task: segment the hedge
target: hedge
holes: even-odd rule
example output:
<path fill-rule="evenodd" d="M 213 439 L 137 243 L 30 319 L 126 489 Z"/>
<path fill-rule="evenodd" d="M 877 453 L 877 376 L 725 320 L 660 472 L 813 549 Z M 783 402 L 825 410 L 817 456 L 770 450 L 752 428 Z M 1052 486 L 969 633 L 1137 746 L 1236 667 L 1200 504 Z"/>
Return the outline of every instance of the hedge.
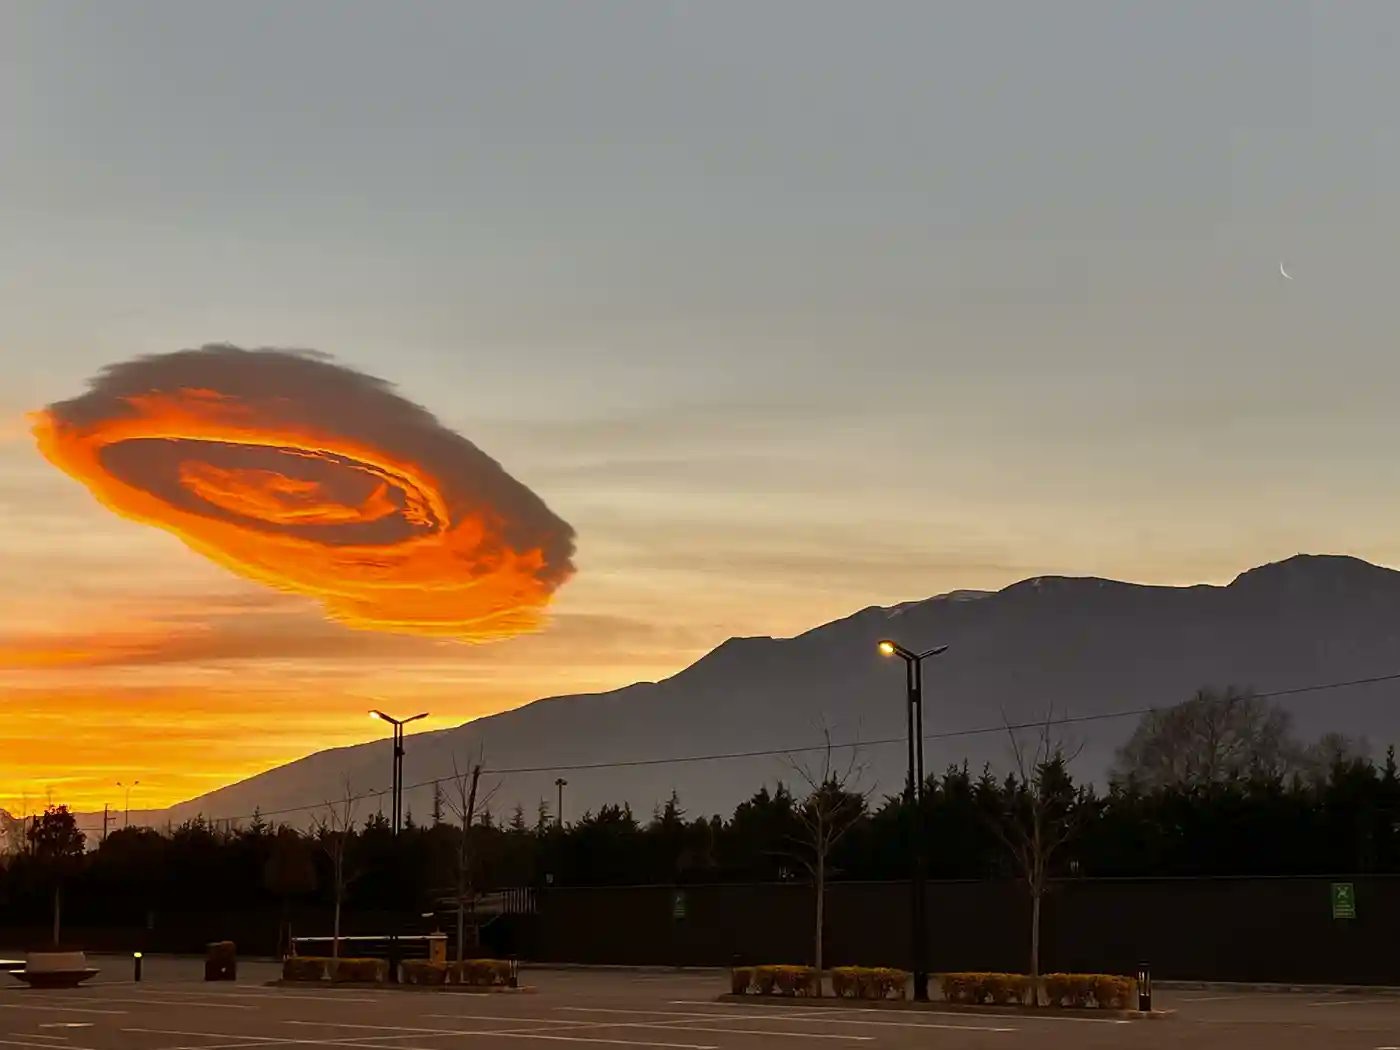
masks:
<path fill-rule="evenodd" d="M 1056 973 L 1045 975 L 1043 983 L 1047 999 L 1051 1005 L 1081 1008 L 1091 1005 L 1107 1009 L 1121 1009 L 1127 1007 L 1135 984 L 1131 978 L 1116 975 L 1096 974 L 1074 974 Z"/>
<path fill-rule="evenodd" d="M 401 964 L 402 979 L 405 984 L 420 985 L 442 985 L 446 983 L 448 974 L 448 964 L 419 959 L 403 960 Z"/>
<path fill-rule="evenodd" d="M 1049 1004 L 1055 1007 L 1117 1009 L 1126 1008 L 1131 1000 L 1134 983 L 1131 978 L 1105 974 L 1057 974 L 1046 974 L 1040 981 Z M 1029 976 L 1017 974 L 972 972 L 968 973 L 948 973 L 936 975 L 942 988 L 944 998 L 949 1002 L 975 1004 L 987 1002 L 998 1005 L 1025 1003 L 1036 984 Z"/>
<path fill-rule="evenodd" d="M 331 979 L 335 983 L 364 982 L 382 983 L 387 979 L 388 965 L 386 960 L 369 958 L 342 958 L 335 961 L 330 969 Z"/>
<path fill-rule="evenodd" d="M 853 967 L 835 967 L 830 970 L 833 991 L 839 997 L 881 1000 L 894 996 L 899 999 L 906 998 L 909 973 L 898 969 Z"/>
<path fill-rule="evenodd" d="M 320 981 L 328 978 L 334 982 L 362 982 L 383 983 L 387 978 L 388 964 L 385 960 L 365 958 L 342 958 L 291 956 L 283 960 L 283 979 L 295 981 Z"/>
<path fill-rule="evenodd" d="M 482 986 L 508 985 L 512 974 L 512 965 L 509 960 L 486 959 L 473 959 L 447 965 L 446 969 L 451 980 L 458 984 Z"/>
<path fill-rule="evenodd" d="M 328 958 L 291 956 L 284 959 L 283 966 L 283 979 L 291 981 L 319 981 L 325 979 L 327 966 L 330 961 Z"/>
<path fill-rule="evenodd" d="M 1032 987 L 1031 979 L 1025 975 L 990 972 L 969 972 L 936 975 L 942 988 L 944 997 L 948 1002 L 974 1004 L 986 1002 L 1001 1005 L 1024 1002 Z"/>
<path fill-rule="evenodd" d="M 751 990 L 761 995 L 820 995 L 820 976 L 814 968 L 805 966 L 770 965 L 748 968 L 737 968 L 731 972 L 731 988 L 734 994 L 745 994 Z"/>

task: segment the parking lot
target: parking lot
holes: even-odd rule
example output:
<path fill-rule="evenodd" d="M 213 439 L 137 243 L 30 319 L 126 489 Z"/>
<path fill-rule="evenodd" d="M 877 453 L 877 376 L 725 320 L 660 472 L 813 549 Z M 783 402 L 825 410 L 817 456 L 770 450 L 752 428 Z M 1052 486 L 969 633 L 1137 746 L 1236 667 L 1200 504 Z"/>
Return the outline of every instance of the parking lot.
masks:
<path fill-rule="evenodd" d="M 640 1050 L 746 1050 L 763 1046 L 830 1048 L 988 1050 L 1124 1048 L 1375 1050 L 1400 1047 L 1400 998 L 1378 995 L 1247 994 L 1204 991 L 1161 994 L 1156 1005 L 1176 1010 L 1175 1017 L 1154 1021 L 1126 1021 L 1075 1014 L 1049 1017 L 881 1010 L 714 1002 L 726 983 L 721 974 L 575 970 L 527 970 L 523 978 L 535 994 L 474 994 L 385 990 L 266 987 L 277 971 L 270 963 L 242 963 L 238 983 L 203 984 L 195 960 L 147 959 L 142 983 L 131 982 L 131 960 L 97 957 L 103 972 L 94 983 L 73 991 L 33 991 L 14 982 L 0 990 L 0 1050 L 255 1050 L 320 1046 L 350 1050 L 471 1050 L 535 1044 L 577 1048 L 634 1047 Z"/>

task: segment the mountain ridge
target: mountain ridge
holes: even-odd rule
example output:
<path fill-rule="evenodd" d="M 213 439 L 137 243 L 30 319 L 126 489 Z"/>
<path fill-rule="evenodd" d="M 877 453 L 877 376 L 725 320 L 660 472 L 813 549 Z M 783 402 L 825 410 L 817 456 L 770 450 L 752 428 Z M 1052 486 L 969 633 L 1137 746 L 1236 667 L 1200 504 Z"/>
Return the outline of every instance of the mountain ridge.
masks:
<path fill-rule="evenodd" d="M 1263 689 L 1347 680 L 1400 669 L 1400 572 L 1349 556 L 1302 554 L 1242 571 L 1227 584 L 1148 585 L 1084 576 L 1033 576 L 993 592 L 953 592 L 891 606 L 870 606 L 785 639 L 759 635 L 730 638 L 670 677 L 598 693 L 550 696 L 448 729 L 409 736 L 405 775 L 410 785 L 449 774 L 483 746 L 487 768 L 534 770 L 498 777 L 505 808 L 553 799 L 555 775 L 569 778 L 566 818 L 609 801 L 628 802 L 641 813 L 675 789 L 693 812 L 724 812 L 763 783 L 794 778 L 789 761 L 777 758 L 642 765 L 653 760 L 725 752 L 796 749 L 818 743 L 823 725 L 841 740 L 897 739 L 903 735 L 902 670 L 875 653 L 875 643 L 890 632 L 914 647 L 947 643 L 950 651 L 926 667 L 926 731 L 958 733 L 1041 717 L 1048 708 L 1066 714 L 1104 714 L 1178 702 L 1199 686 L 1247 685 Z M 256 807 L 267 813 L 336 796 L 345 776 L 359 793 L 387 787 L 390 744 L 377 741 L 321 751 L 141 818 L 246 817 Z M 1316 706 L 1298 705 L 1299 728 L 1400 735 L 1399 710 L 1378 687 L 1354 689 L 1320 721 Z M 928 742 L 928 769 L 961 760 L 1004 761 L 1005 741 L 994 733 Z M 1098 779 L 1134 724 L 1127 718 L 1103 721 L 1086 742 L 1081 775 Z M 896 791 L 903 778 L 901 747 L 871 746 L 872 780 Z M 429 788 L 408 792 L 409 812 L 428 812 Z M 613 763 L 612 769 L 564 769 Z"/>

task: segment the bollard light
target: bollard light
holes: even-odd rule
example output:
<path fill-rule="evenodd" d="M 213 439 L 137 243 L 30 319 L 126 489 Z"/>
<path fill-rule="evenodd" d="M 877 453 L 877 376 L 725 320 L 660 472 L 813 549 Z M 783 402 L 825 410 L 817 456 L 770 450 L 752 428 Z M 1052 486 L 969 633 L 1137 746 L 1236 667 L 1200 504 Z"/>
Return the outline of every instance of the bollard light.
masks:
<path fill-rule="evenodd" d="M 133 953 L 134 982 L 140 982 L 142 979 L 142 972 L 143 952 L 137 951 Z"/>
<path fill-rule="evenodd" d="M 1144 962 L 1138 964 L 1137 973 L 1138 997 L 1138 1010 L 1142 1012 L 1150 1012 L 1152 1008 L 1151 972 L 1149 963 Z"/>

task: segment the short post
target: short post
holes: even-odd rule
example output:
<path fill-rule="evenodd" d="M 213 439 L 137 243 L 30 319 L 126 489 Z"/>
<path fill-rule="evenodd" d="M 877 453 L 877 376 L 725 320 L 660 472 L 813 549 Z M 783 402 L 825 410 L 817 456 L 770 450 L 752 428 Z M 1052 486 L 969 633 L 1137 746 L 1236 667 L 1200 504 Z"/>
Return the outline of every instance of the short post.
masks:
<path fill-rule="evenodd" d="M 134 982 L 140 982 L 142 979 L 142 974 L 143 952 L 137 951 L 133 953 L 133 978 Z"/>
<path fill-rule="evenodd" d="M 1152 996 L 1150 964 L 1143 962 L 1138 964 L 1137 973 L 1138 1001 L 1138 1010 L 1142 1012 L 1150 1012 L 1152 1008 Z"/>
<path fill-rule="evenodd" d="M 510 964 L 508 982 L 508 988 L 519 988 L 518 974 L 519 972 L 518 961 L 515 957 L 510 958 Z"/>

